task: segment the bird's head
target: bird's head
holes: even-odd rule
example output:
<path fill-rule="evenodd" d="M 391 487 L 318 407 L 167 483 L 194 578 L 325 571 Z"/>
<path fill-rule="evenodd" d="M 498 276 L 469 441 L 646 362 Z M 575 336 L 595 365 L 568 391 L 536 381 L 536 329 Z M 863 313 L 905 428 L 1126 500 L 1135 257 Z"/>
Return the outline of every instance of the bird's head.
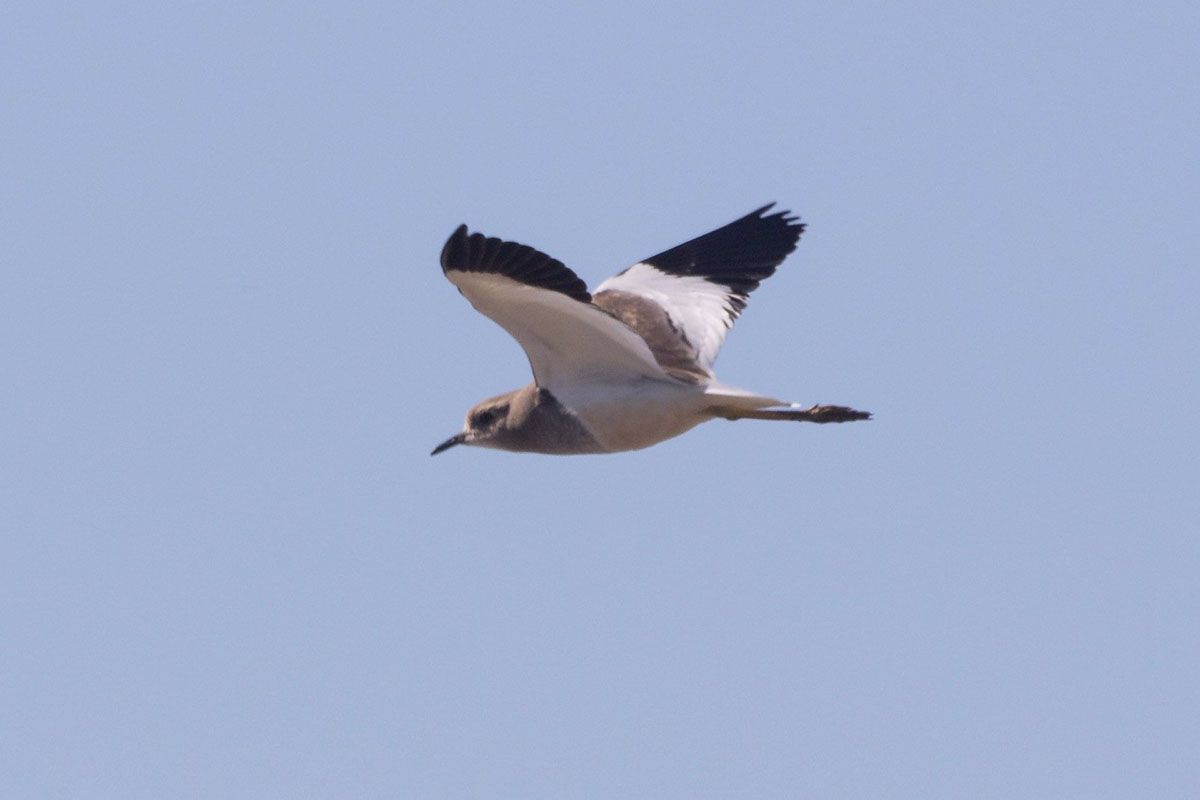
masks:
<path fill-rule="evenodd" d="M 498 447 L 497 439 L 505 429 L 509 414 L 511 393 L 483 401 L 471 408 L 466 417 L 463 430 L 440 444 L 430 454 L 435 455 L 456 445 L 463 444 L 486 447 Z"/>

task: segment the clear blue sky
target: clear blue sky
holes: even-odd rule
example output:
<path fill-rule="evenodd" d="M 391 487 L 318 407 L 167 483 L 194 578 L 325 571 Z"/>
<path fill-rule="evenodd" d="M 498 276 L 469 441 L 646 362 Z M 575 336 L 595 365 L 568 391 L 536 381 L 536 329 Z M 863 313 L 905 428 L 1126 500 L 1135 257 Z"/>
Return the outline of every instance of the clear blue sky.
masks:
<path fill-rule="evenodd" d="M 1200 101 L 1197 78 L 1200 13 L 1188 3 L 614 4 L 588 9 L 512 4 L 9 4 L 0 41 L 1 365 L 0 794 L 7 798 L 709 798 L 1193 798 L 1200 794 L 1200 377 Z M 724 381 L 806 402 L 844 403 L 876 412 L 873 423 L 824 427 L 715 422 L 643 453 L 565 459 L 462 449 L 428 458 L 475 401 L 529 380 L 522 351 L 443 280 L 436 257 L 458 223 L 545 249 L 593 284 L 621 268 L 774 199 L 810 223 L 798 250 L 754 297 L 717 364 Z"/>

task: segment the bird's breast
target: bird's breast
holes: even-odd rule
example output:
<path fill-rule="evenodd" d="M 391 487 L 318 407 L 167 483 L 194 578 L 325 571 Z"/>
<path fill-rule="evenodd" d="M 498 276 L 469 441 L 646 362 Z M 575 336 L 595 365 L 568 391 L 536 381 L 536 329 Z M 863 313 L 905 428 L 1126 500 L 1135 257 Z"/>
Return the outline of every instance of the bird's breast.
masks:
<path fill-rule="evenodd" d="M 560 399 L 605 450 L 612 452 L 641 449 L 681 434 L 708 418 L 702 411 L 706 406 L 703 390 L 698 387 L 647 379 L 636 383 L 582 387 Z"/>

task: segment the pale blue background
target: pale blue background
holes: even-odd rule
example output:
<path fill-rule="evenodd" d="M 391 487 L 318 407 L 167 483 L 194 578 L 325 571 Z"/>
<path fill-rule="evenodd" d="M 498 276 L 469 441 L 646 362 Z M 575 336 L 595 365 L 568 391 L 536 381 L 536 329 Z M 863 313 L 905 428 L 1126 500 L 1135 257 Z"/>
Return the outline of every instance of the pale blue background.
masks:
<path fill-rule="evenodd" d="M 5 6 L 0 46 L 0 208 L 3 506 L 0 796 L 7 798 L 819 798 L 1194 798 L 1200 795 L 1200 467 L 1198 463 L 1200 15 L 1194 4 L 618 4 L 587 9 L 547 5 L 21 3 Z M 592 281 L 773 199 L 810 223 L 798 251 L 753 299 L 718 364 L 725 381 L 807 402 L 847 403 L 876 412 L 874 423 L 825 427 L 716 422 L 645 452 L 570 460 L 459 449 L 430 460 L 428 449 L 456 430 L 468 405 L 528 380 L 521 350 L 444 282 L 435 258 L 458 223 L 542 247 Z"/>

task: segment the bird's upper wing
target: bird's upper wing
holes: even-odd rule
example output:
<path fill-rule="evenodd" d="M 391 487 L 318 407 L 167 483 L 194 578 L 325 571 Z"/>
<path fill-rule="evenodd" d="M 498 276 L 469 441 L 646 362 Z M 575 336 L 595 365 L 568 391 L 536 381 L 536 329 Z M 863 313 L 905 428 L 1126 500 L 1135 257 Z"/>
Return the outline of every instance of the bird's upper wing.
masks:
<path fill-rule="evenodd" d="M 537 384 L 562 398 L 580 384 L 667 377 L 638 333 L 594 304 L 582 280 L 561 262 L 528 246 L 472 233 L 463 224 L 450 236 L 440 256 L 444 273 L 477 310 L 492 319 L 512 335 L 526 352 Z"/>
<path fill-rule="evenodd" d="M 727 225 L 637 263 L 598 286 L 593 302 L 624 320 L 649 342 L 655 358 L 674 373 L 679 369 L 704 379 L 713 377 L 713 365 L 727 332 L 746 305 L 748 296 L 795 248 L 804 226 L 785 211 L 766 214 L 774 204 L 769 204 Z M 624 310 L 641 307 L 641 312 L 631 313 Z"/>

